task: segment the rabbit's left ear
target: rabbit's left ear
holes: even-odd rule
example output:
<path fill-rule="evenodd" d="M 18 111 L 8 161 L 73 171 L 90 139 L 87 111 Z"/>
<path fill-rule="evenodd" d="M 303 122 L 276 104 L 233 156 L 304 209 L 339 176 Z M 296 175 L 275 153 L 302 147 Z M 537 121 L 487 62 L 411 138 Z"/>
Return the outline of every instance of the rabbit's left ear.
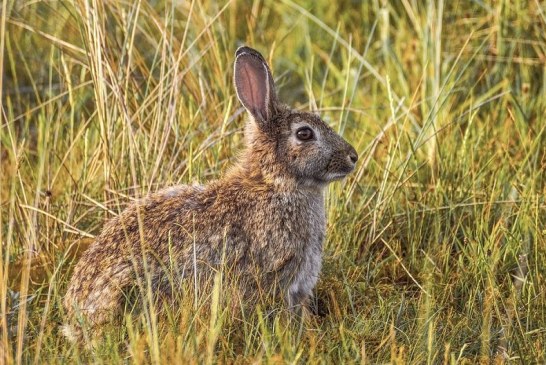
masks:
<path fill-rule="evenodd" d="M 234 82 L 238 97 L 243 105 L 260 125 L 265 125 L 269 121 L 276 111 L 276 94 L 273 79 L 269 68 L 265 60 L 260 53 L 251 48 L 242 46 L 236 52 L 236 59 L 234 67 Z"/>

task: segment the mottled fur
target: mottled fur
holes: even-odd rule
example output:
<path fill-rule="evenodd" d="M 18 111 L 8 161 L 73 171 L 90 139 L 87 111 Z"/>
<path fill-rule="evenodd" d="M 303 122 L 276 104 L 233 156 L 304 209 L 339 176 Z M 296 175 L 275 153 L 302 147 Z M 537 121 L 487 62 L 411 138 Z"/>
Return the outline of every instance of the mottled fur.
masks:
<path fill-rule="evenodd" d="M 175 186 L 155 193 L 131 205 L 117 217 L 110 220 L 76 266 L 64 302 L 68 320 L 63 331 L 71 340 L 82 340 L 81 319 L 95 332 L 119 315 L 127 292 L 145 277 L 150 277 L 154 292 L 166 295 L 173 290 L 172 275 L 178 281 L 199 279 L 199 284 L 223 265 L 239 278 L 238 287 L 242 297 L 251 305 L 256 299 L 256 292 L 284 302 L 289 307 L 299 306 L 310 297 L 319 275 L 326 224 L 323 191 L 328 182 L 341 178 L 353 170 L 357 158 L 354 149 L 314 114 L 295 111 L 277 102 L 274 86 L 268 66 L 258 52 L 243 46 L 236 53 L 235 84 L 240 100 L 252 116 L 245 129 L 246 147 L 237 164 L 221 179 L 202 186 Z M 302 127 L 313 129 L 314 141 L 301 141 L 295 134 Z"/>

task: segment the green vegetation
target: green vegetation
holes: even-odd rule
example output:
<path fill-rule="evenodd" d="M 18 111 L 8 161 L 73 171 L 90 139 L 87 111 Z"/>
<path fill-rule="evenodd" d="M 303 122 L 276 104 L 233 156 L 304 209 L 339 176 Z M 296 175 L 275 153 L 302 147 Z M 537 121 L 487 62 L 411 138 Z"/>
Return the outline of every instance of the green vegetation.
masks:
<path fill-rule="evenodd" d="M 4 0 L 0 6 L 0 159 L 0 353 L 5 363 L 157 363 L 170 361 L 240 363 L 466 363 L 513 360 L 546 362 L 546 2 L 538 0 L 430 1 L 272 1 L 84 1 L 31 2 Z M 286 324 L 281 315 L 269 320 L 259 311 L 243 324 L 233 325 L 229 309 L 220 306 L 216 296 L 197 312 L 193 300 L 183 300 L 166 319 L 158 321 L 152 308 L 112 330 L 93 355 L 71 345 L 58 333 L 63 314 L 61 303 L 74 259 L 108 218 L 121 211 L 129 201 L 168 185 L 213 179 L 225 171 L 243 145 L 242 130 L 245 116 L 232 87 L 233 54 L 241 43 L 259 49 L 271 63 L 283 100 L 304 109 L 315 109 L 356 147 L 361 157 L 356 171 L 345 181 L 331 185 L 328 202 L 329 223 L 323 272 L 316 293 L 327 316 L 308 319 L 302 329 Z"/>

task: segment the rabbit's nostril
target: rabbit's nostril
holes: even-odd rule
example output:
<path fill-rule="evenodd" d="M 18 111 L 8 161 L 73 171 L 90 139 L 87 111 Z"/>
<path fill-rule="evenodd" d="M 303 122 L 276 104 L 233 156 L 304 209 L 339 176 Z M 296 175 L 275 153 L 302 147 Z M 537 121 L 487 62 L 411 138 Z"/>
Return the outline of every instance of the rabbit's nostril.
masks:
<path fill-rule="evenodd" d="M 350 162 L 351 161 L 355 165 L 358 160 L 358 156 L 355 152 L 351 152 L 349 155 Z"/>

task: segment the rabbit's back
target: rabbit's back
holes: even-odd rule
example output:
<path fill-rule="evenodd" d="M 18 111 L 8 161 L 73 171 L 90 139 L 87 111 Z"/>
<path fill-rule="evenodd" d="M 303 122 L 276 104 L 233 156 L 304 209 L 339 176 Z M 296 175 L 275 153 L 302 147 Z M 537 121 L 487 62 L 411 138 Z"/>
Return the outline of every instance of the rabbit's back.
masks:
<path fill-rule="evenodd" d="M 88 318 L 91 327 L 110 321 L 116 314 L 122 301 L 125 290 L 136 284 L 137 277 L 142 276 L 146 270 L 153 274 L 156 268 L 164 262 L 170 251 L 176 257 L 183 249 L 183 242 L 188 235 L 178 223 L 187 217 L 189 211 L 197 211 L 198 207 L 199 194 L 203 189 L 199 186 L 187 186 L 183 185 L 162 190 L 129 205 L 120 215 L 109 220 L 95 241 L 85 252 L 76 266 L 64 300 L 64 306 L 69 318 L 80 317 Z"/>

